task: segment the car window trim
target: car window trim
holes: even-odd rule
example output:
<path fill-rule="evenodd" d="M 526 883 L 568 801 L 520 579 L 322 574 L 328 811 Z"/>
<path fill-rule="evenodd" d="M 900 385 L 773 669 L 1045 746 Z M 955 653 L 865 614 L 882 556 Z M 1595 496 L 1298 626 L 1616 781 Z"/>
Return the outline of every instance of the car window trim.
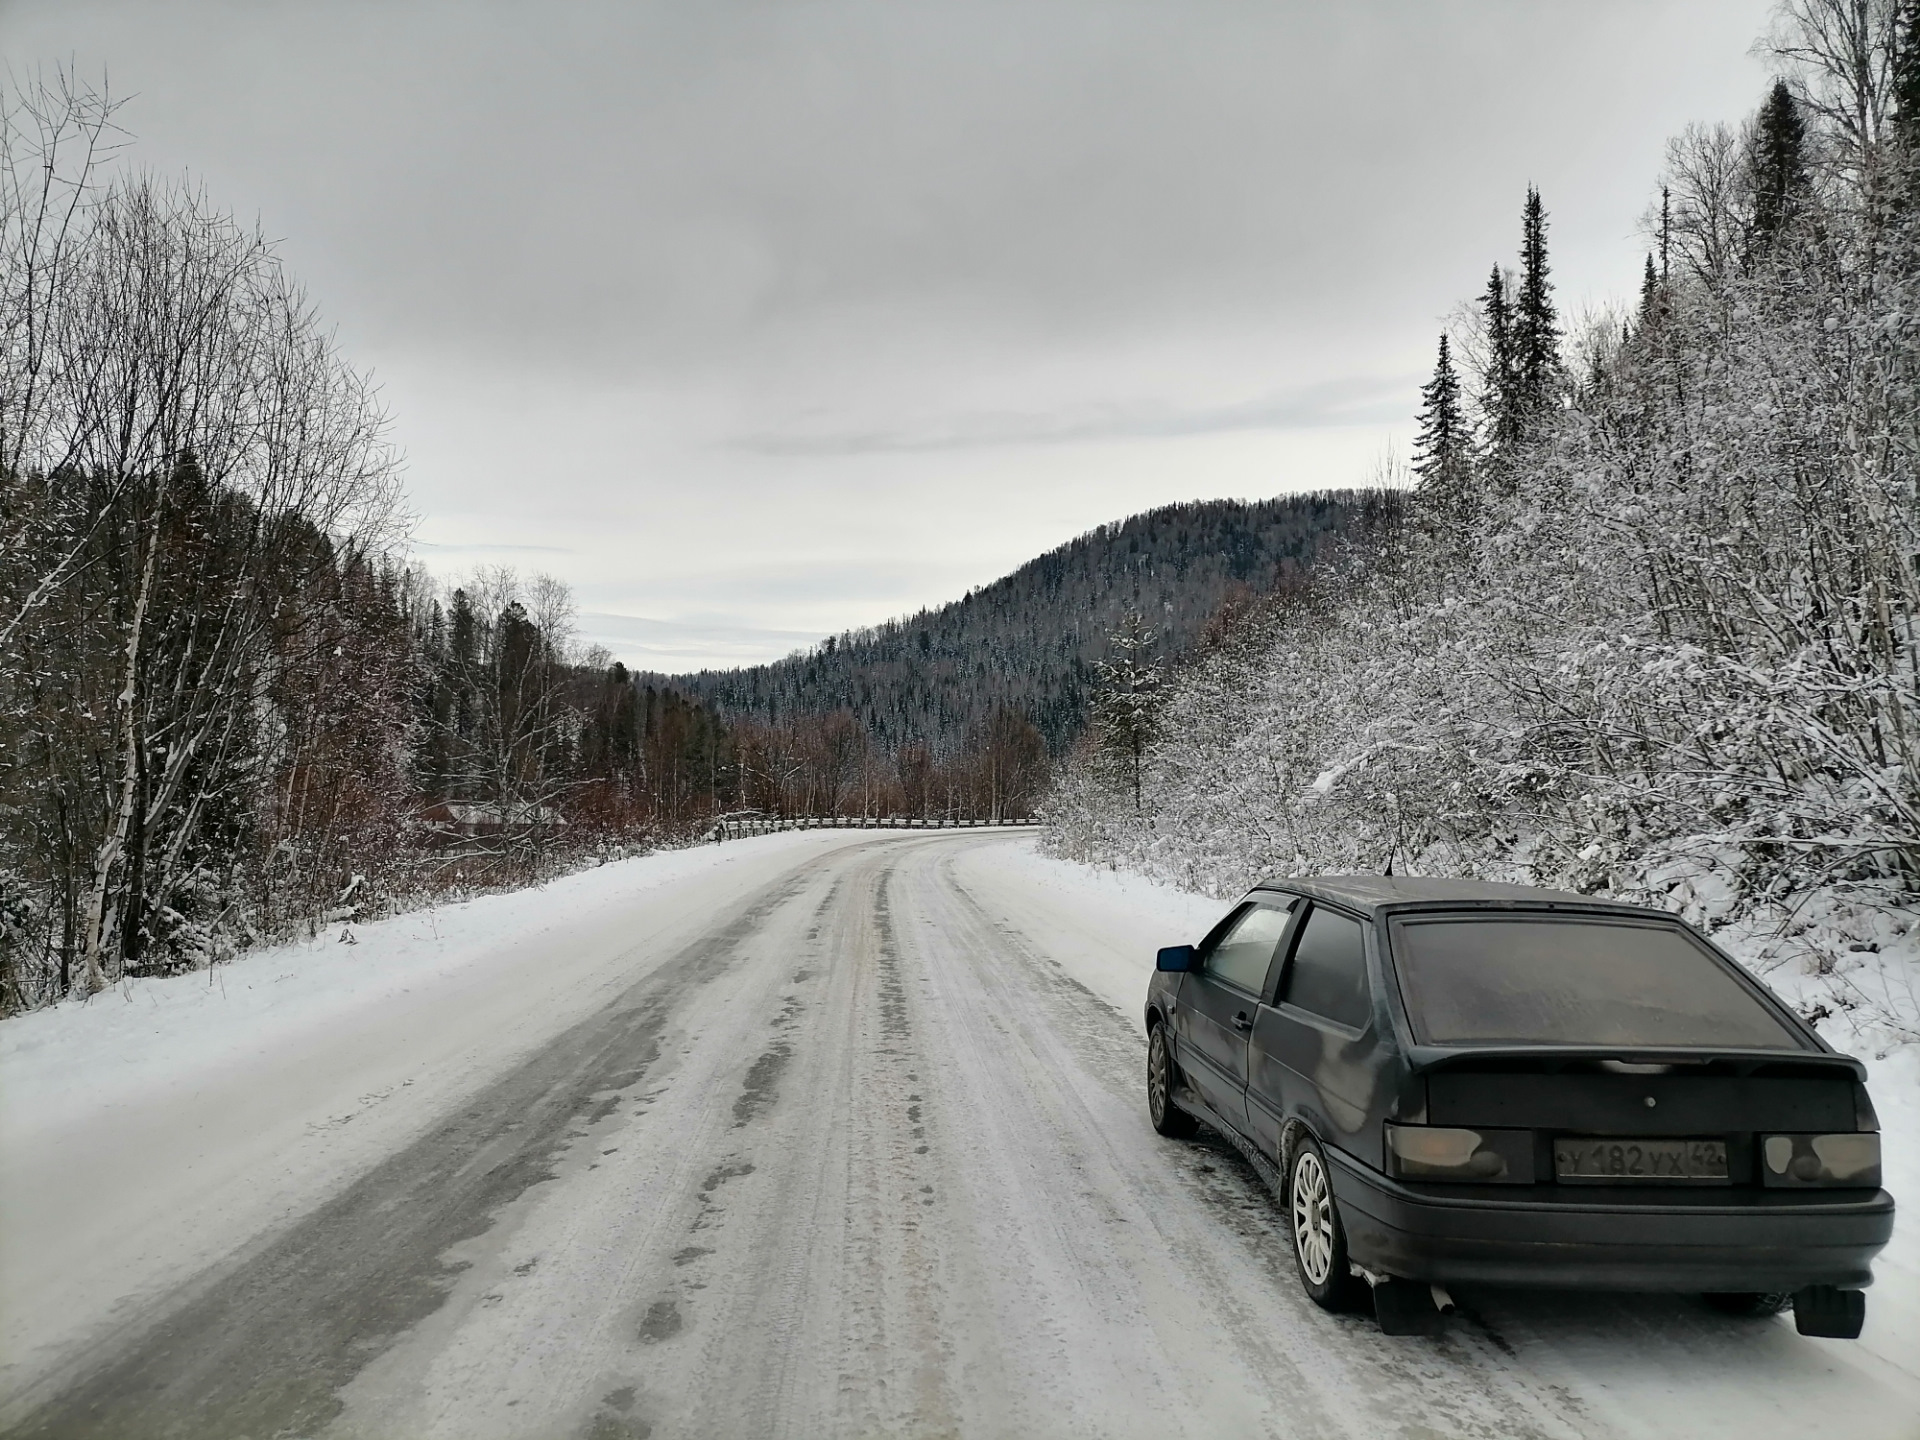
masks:
<path fill-rule="evenodd" d="M 1206 933 L 1195 947 L 1195 957 L 1203 971 L 1205 964 L 1220 942 L 1245 913 L 1255 902 L 1251 897 L 1238 903 Z"/>
<path fill-rule="evenodd" d="M 1355 1040 L 1364 1036 L 1372 1025 L 1371 1017 L 1368 1026 L 1354 1027 L 1333 1018 L 1290 1002 L 1267 1006 L 1276 1012 L 1309 1024 L 1315 1028 L 1337 1034 L 1349 1040 Z"/>
<path fill-rule="evenodd" d="M 1303 918 L 1313 907 L 1306 897 L 1293 893 L 1276 891 L 1270 893 L 1285 901 L 1290 910 L 1288 923 L 1277 946 L 1259 996 L 1260 1003 L 1270 1008 L 1275 1008 L 1279 991 L 1291 959 L 1292 953 Z"/>
<path fill-rule="evenodd" d="M 1313 1023 L 1315 1027 L 1330 1030 L 1349 1039 L 1359 1039 L 1374 1025 L 1376 995 L 1372 983 L 1371 968 L 1368 964 L 1366 933 L 1370 927 L 1368 919 L 1335 904 L 1324 904 L 1316 899 L 1308 899 L 1303 906 L 1297 909 L 1283 942 L 1284 959 L 1271 979 L 1271 999 L 1263 1002 L 1278 1012 Z M 1284 985 L 1291 972 L 1295 950 L 1308 918 L 1319 907 L 1356 924 L 1362 932 L 1362 977 L 1366 984 L 1368 1015 L 1366 1023 L 1357 1028 L 1337 1019 L 1280 998 Z"/>

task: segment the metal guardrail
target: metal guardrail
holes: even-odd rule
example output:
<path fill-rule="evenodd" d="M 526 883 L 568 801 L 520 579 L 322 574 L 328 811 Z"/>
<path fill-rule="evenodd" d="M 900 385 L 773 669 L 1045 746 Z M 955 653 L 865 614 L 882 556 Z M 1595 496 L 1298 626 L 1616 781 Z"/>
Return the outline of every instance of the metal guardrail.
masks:
<path fill-rule="evenodd" d="M 1033 818 L 992 820 L 899 817 L 817 816 L 780 818 L 775 817 L 724 819 L 707 832 L 702 839 L 716 843 L 726 840 L 791 830 L 832 829 L 931 830 L 1038 826 L 1041 822 Z"/>

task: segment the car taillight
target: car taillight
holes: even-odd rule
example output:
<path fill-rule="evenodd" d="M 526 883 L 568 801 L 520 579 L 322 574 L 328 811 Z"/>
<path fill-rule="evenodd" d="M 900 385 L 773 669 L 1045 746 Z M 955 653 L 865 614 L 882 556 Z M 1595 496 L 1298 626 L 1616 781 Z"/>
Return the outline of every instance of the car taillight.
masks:
<path fill-rule="evenodd" d="M 1879 1134 L 1871 1132 L 1831 1134 L 1766 1135 L 1762 1138 L 1763 1183 L 1775 1187 L 1816 1186 L 1878 1187 L 1881 1183 L 1881 1151 Z"/>
<path fill-rule="evenodd" d="M 1865 1132 L 1877 1132 L 1880 1128 L 1874 1108 L 1865 1086 L 1857 1081 L 1853 1085 L 1856 1116 L 1856 1131 Z"/>
<path fill-rule="evenodd" d="M 1533 1179 L 1533 1140 L 1531 1130 L 1489 1130 L 1391 1124 L 1385 1127 L 1387 1166 L 1390 1174 L 1400 1179 L 1490 1183 L 1531 1183 Z"/>

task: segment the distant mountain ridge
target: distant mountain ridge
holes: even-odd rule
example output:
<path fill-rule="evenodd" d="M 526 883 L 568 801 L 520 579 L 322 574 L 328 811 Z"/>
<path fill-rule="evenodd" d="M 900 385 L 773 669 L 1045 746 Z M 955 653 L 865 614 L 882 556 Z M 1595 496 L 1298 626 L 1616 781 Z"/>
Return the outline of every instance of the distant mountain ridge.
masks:
<path fill-rule="evenodd" d="M 1158 657 L 1169 660 L 1194 647 L 1211 619 L 1234 597 L 1265 592 L 1305 573 L 1329 543 L 1376 518 L 1392 501 L 1385 491 L 1315 491 L 1254 502 L 1212 501 L 1169 505 L 1097 528 L 1028 562 L 1007 576 L 946 605 L 829 638 L 810 650 L 764 666 L 647 678 L 708 703 L 725 719 L 776 725 L 803 716 L 849 711 L 883 754 L 919 741 L 938 755 L 953 755 L 1003 705 L 1033 722 L 1055 755 L 1066 750 L 1084 727 L 1097 663 L 1108 656 L 1109 638 L 1135 610 L 1158 635 Z"/>

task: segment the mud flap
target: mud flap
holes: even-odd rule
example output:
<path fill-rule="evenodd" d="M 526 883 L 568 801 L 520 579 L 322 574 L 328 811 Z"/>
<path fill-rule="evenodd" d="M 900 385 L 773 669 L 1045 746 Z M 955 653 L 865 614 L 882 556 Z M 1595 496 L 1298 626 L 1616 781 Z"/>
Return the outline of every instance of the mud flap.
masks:
<path fill-rule="evenodd" d="M 1796 1328 L 1801 1335 L 1847 1339 L 1858 1338 L 1864 1325 L 1865 1305 L 1864 1291 L 1844 1290 L 1832 1286 L 1818 1285 L 1804 1288 L 1794 1293 L 1793 1304 Z"/>
<path fill-rule="evenodd" d="M 1441 1311 L 1436 1303 L 1432 1287 L 1426 1283 L 1390 1277 L 1375 1285 L 1372 1291 L 1376 1316 L 1382 1332 L 1389 1335 L 1427 1335 L 1437 1333 L 1441 1324 Z"/>

